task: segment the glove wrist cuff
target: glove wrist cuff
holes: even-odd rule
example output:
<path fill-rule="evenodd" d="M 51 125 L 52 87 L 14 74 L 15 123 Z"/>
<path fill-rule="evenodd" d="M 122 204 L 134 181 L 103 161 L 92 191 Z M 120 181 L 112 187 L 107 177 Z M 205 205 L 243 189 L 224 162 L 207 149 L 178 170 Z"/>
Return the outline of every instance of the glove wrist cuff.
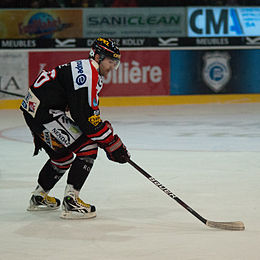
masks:
<path fill-rule="evenodd" d="M 110 145 L 109 145 L 106 147 L 105 148 L 106 151 L 110 153 L 111 153 L 118 149 L 123 144 L 120 138 L 117 139 L 117 140 Z"/>

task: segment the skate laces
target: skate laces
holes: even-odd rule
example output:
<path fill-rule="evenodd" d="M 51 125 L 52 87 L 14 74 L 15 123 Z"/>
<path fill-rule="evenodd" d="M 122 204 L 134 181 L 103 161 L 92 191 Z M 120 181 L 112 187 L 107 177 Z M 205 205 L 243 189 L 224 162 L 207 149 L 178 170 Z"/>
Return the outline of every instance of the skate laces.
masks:
<path fill-rule="evenodd" d="M 78 197 L 76 198 L 78 203 L 83 206 L 89 208 L 91 207 L 91 205 L 86 203 L 83 201 Z"/>
<path fill-rule="evenodd" d="M 43 197 L 44 196 L 43 200 L 45 200 L 49 203 L 54 204 L 56 203 L 56 201 L 55 197 L 48 196 L 48 194 L 47 193 L 43 194 L 42 192 Z"/>

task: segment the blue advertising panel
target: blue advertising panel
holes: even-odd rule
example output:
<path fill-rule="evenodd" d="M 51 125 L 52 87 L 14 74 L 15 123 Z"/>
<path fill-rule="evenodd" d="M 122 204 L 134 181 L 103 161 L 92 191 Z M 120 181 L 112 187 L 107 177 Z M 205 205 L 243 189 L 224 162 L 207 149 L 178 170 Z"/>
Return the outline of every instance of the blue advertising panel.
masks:
<path fill-rule="evenodd" d="M 170 82 L 171 86 L 170 95 L 176 95 L 209 94 L 254 93 L 260 93 L 260 75 L 259 71 L 260 63 L 260 49 L 255 49 L 253 50 L 206 50 L 171 50 L 171 75 Z"/>
<path fill-rule="evenodd" d="M 254 36 L 260 36 L 260 7 L 240 7 L 242 8 L 234 7 L 189 7 L 188 10 L 188 21 L 187 25 L 188 37 L 229 37 Z"/>

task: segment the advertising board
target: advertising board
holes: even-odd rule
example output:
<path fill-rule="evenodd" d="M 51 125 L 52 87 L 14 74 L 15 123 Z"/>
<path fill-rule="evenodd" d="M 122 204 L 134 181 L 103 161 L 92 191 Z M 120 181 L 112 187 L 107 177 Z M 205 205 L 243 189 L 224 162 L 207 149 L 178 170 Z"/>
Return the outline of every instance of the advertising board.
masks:
<path fill-rule="evenodd" d="M 28 54 L 24 52 L 15 52 L 9 51 L 7 52 L 0 52 L 0 60 L 3 62 L 0 62 L 0 90 L 7 92 L 15 93 L 19 95 L 23 95 L 26 93 L 28 86 Z M 0 93 L 0 99 L 10 99 L 10 96 L 1 92 Z M 12 98 L 17 98 L 19 97 L 12 96 Z"/>
<path fill-rule="evenodd" d="M 100 36 L 113 38 L 118 37 L 161 37 L 186 36 L 186 9 L 181 7 L 174 7 L 162 8 L 158 7 L 154 8 L 150 7 L 144 8 L 85 8 L 83 12 L 83 37 L 98 37 Z"/>
<path fill-rule="evenodd" d="M 121 51 L 122 57 L 118 70 L 111 72 L 104 81 L 104 88 L 102 89 L 101 96 L 126 96 L 159 95 L 169 95 L 170 89 L 170 58 L 169 51 Z M 65 51 L 57 52 L 54 51 L 50 52 L 29 52 L 29 81 L 31 85 L 35 78 L 42 69 L 49 70 L 57 66 L 71 61 L 88 57 L 88 52 L 72 51 Z"/>
<path fill-rule="evenodd" d="M 188 37 L 217 37 L 256 36 L 260 36 L 260 7 L 188 7 L 188 24 L 187 22 L 188 29 Z"/>
<path fill-rule="evenodd" d="M 243 50 L 180 50 L 175 50 L 171 51 L 171 95 L 185 95 L 208 94 L 229 94 L 256 93 L 260 93 L 260 75 L 258 69 L 260 65 L 260 50 L 248 50 Z"/>
<path fill-rule="evenodd" d="M 82 10 L 78 9 L 23 9 L 19 10 L 7 9 L 0 9 L 0 39 L 31 39 L 40 38 L 42 39 L 59 38 L 82 37 Z M 32 41 L 30 43 L 26 42 L 32 47 L 36 44 Z"/>
<path fill-rule="evenodd" d="M 128 96 L 161 95 L 169 95 L 170 85 L 170 58 L 169 51 L 156 51 L 149 50 L 145 51 L 122 51 L 122 57 L 119 69 L 117 71 L 113 71 L 104 82 L 107 86 L 102 90 L 102 95 L 107 96 Z"/>

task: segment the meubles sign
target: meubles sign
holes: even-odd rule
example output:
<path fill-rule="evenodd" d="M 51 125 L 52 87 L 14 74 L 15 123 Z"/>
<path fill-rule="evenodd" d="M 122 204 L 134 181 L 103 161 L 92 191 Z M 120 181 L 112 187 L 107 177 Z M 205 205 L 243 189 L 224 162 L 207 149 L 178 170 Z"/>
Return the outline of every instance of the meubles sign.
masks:
<path fill-rule="evenodd" d="M 145 37 L 166 37 L 179 36 L 177 37 L 185 36 L 186 32 L 185 17 L 186 13 L 185 8 L 86 8 L 83 12 L 83 37 L 96 37 L 100 36 L 113 37 L 136 37 L 140 36 Z"/>

